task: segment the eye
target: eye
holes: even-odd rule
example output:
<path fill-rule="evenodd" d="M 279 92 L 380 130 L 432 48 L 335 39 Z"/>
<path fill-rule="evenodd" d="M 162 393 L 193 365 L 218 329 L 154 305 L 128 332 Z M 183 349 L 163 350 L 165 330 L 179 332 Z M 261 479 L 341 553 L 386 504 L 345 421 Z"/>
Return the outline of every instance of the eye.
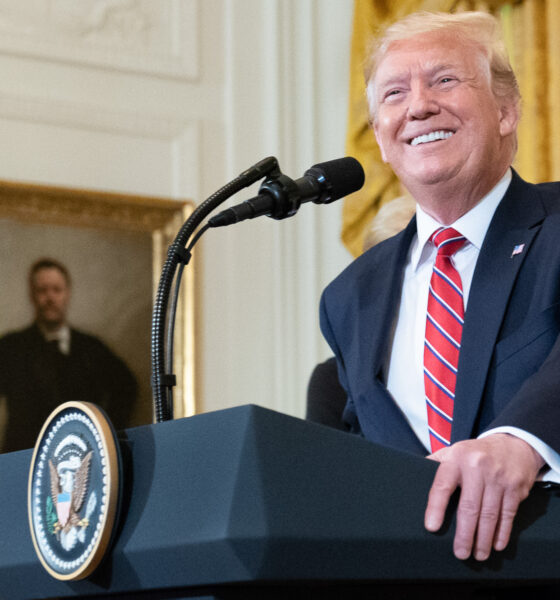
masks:
<path fill-rule="evenodd" d="M 447 84 L 456 81 L 456 78 L 455 78 L 451 76 L 444 76 L 439 79 L 439 83 L 442 84 Z"/>
<path fill-rule="evenodd" d="M 384 94 L 384 101 L 392 101 L 402 94 L 402 90 L 398 89 L 391 89 Z"/>

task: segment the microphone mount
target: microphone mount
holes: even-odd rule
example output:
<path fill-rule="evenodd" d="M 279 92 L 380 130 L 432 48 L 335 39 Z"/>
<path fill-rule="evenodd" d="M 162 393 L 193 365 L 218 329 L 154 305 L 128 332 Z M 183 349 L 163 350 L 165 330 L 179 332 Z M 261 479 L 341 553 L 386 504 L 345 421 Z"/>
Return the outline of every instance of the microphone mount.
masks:
<path fill-rule="evenodd" d="M 306 171 L 303 177 L 294 180 L 283 174 L 278 170 L 273 173 L 261 184 L 258 196 L 223 211 L 208 220 L 209 227 L 218 227 L 232 224 L 245 220 L 265 215 L 277 220 L 293 216 L 299 209 L 302 203 L 311 201 L 317 204 L 328 204 L 361 188 L 364 182 L 364 172 L 359 162 L 350 156 L 315 165 Z"/>

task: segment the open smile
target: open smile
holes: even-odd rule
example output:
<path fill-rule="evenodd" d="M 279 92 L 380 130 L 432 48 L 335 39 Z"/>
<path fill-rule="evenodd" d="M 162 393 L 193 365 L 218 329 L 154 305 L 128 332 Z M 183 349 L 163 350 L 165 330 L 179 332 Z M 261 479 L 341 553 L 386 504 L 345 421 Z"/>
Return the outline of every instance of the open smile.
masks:
<path fill-rule="evenodd" d="M 454 131 L 444 130 L 439 130 L 437 131 L 433 131 L 429 133 L 420 135 L 413 138 L 409 140 L 409 144 L 413 146 L 432 142 L 436 141 L 445 140 L 451 137 L 454 133 Z"/>

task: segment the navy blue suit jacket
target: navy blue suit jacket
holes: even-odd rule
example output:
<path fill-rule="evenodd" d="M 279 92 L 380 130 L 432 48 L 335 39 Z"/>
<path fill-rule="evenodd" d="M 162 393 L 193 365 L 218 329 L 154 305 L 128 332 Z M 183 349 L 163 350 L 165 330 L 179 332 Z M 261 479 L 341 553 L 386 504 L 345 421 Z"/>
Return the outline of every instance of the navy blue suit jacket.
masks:
<path fill-rule="evenodd" d="M 560 183 L 529 185 L 514 172 L 512 181 L 491 222 L 475 268 L 465 317 L 456 388 L 452 442 L 475 437 L 484 430 L 503 425 L 519 427 L 535 435 L 560 453 Z M 421 454 L 427 454 L 385 386 L 385 378 L 393 330 L 400 300 L 404 268 L 411 242 L 417 230 L 414 217 L 405 230 L 373 248 L 357 259 L 325 289 L 321 301 L 321 329 L 338 360 L 339 378 L 348 395 L 344 417 L 352 430 L 375 442 Z M 513 249 L 523 244 L 523 251 L 512 256 Z"/>

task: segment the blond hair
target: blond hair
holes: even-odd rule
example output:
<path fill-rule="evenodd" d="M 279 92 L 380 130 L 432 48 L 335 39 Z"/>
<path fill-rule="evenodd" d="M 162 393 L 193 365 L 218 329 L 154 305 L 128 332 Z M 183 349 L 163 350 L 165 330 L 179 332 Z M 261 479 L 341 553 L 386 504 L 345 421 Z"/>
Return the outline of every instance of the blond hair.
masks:
<path fill-rule="evenodd" d="M 363 245 L 363 250 L 365 251 L 386 239 L 398 233 L 404 229 L 414 214 L 416 205 L 414 199 L 409 195 L 405 195 L 396 198 L 382 205 L 372 221 L 371 225 L 366 234 Z"/>
<path fill-rule="evenodd" d="M 364 70 L 370 113 L 375 116 L 376 107 L 374 89 L 374 79 L 378 67 L 393 42 L 409 39 L 421 34 L 439 31 L 452 33 L 465 42 L 471 42 L 479 47 L 488 64 L 492 91 L 497 99 L 507 99 L 519 108 L 521 97 L 517 80 L 510 63 L 502 36 L 500 25 L 496 18 L 484 12 L 478 11 L 470 11 L 457 13 L 429 12 L 422 11 L 414 13 L 387 27 L 373 43 L 368 54 L 369 58 Z"/>

